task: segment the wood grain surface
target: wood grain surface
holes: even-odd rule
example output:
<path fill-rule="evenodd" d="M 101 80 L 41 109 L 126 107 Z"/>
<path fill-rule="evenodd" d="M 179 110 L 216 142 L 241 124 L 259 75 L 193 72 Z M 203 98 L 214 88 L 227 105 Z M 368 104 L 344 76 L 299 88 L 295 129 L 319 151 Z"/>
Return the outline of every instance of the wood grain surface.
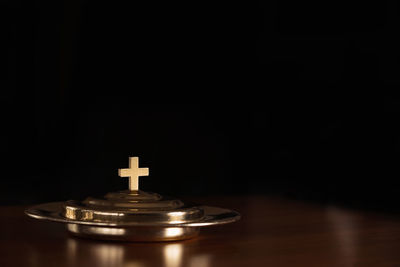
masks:
<path fill-rule="evenodd" d="M 40 221 L 29 218 L 22 213 L 26 207 L 16 206 L 0 207 L 1 214 L 0 227 L 0 266 L 44 266 L 123 266 L 130 267 L 161 266 L 176 267 L 180 266 L 199 267 L 222 266 L 303 266 L 312 267 L 341 266 L 400 266 L 400 218 L 394 215 L 347 209 L 262 196 L 241 197 L 187 198 L 202 203 L 235 209 L 241 213 L 243 217 L 239 222 L 227 225 L 207 228 L 203 230 L 199 238 L 182 242 L 150 243 L 128 243 L 106 242 L 71 237 L 66 233 L 62 224 Z"/>

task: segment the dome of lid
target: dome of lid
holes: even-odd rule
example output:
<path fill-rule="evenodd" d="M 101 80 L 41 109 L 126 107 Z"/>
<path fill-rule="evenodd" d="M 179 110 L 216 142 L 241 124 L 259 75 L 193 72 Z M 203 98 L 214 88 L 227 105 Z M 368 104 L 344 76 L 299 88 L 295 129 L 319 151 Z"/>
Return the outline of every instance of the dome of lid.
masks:
<path fill-rule="evenodd" d="M 71 200 L 64 203 L 62 210 L 62 216 L 68 219 L 73 220 L 89 222 L 118 223 L 119 225 L 128 224 L 144 224 L 148 223 L 155 224 L 174 224 L 187 223 L 200 220 L 204 215 L 203 210 L 192 204 L 186 204 L 179 200 L 167 197 L 163 197 L 159 194 L 146 192 L 140 191 L 124 191 L 109 193 L 101 199 L 92 198 L 90 197 L 82 201 L 75 201 Z"/>

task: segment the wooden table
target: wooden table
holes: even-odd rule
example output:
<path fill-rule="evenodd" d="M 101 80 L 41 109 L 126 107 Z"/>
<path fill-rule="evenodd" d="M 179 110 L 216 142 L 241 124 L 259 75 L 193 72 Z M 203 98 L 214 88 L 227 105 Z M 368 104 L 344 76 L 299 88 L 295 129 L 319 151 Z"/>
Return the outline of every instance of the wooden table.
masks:
<path fill-rule="evenodd" d="M 0 266 L 41 266 L 89 266 L 93 267 L 112 266 L 140 267 L 147 266 L 166 266 L 170 267 L 185 266 L 193 267 L 226 266 L 272 266 L 304 266 L 308 267 L 347 266 L 400 266 L 400 218 L 393 215 L 358 211 L 269 197 L 252 196 L 250 197 L 224 197 L 195 199 L 206 204 L 212 204 L 237 210 L 243 215 L 242 220 L 232 224 L 204 229 L 199 238 L 182 242 L 152 243 L 128 243 L 106 242 L 71 237 L 65 232 L 62 224 L 39 221 L 29 218 L 23 214 L 24 206 L 1 207 L 0 234 L 0 243 L 1 249 Z"/>

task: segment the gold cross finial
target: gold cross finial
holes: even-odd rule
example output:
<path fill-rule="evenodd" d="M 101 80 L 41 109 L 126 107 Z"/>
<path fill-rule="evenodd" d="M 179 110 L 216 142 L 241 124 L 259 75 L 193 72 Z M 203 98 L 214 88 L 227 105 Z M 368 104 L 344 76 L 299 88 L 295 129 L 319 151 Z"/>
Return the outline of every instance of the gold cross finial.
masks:
<path fill-rule="evenodd" d="M 130 161 L 129 162 L 129 168 L 127 169 L 120 169 L 119 168 L 118 173 L 120 177 L 129 177 L 129 190 L 132 191 L 138 191 L 139 189 L 139 176 L 148 176 L 149 174 L 149 169 L 147 168 L 139 168 L 139 158 L 137 157 L 129 157 Z"/>

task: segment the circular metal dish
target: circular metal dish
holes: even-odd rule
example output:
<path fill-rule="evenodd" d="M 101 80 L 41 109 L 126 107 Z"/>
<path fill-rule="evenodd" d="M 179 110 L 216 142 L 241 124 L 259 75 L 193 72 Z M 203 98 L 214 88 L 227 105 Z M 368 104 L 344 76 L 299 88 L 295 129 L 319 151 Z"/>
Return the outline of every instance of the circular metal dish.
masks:
<path fill-rule="evenodd" d="M 66 223 L 67 229 L 72 235 L 110 240 L 139 241 L 167 241 L 188 239 L 198 235 L 200 227 L 230 223 L 240 219 L 240 214 L 234 211 L 215 207 L 188 204 L 169 198 L 164 198 L 157 194 L 140 191 L 123 191 L 115 193 L 109 193 L 102 199 L 88 198 L 81 202 L 77 201 L 57 202 L 43 204 L 30 208 L 24 212 L 29 216 L 38 219 Z"/>

